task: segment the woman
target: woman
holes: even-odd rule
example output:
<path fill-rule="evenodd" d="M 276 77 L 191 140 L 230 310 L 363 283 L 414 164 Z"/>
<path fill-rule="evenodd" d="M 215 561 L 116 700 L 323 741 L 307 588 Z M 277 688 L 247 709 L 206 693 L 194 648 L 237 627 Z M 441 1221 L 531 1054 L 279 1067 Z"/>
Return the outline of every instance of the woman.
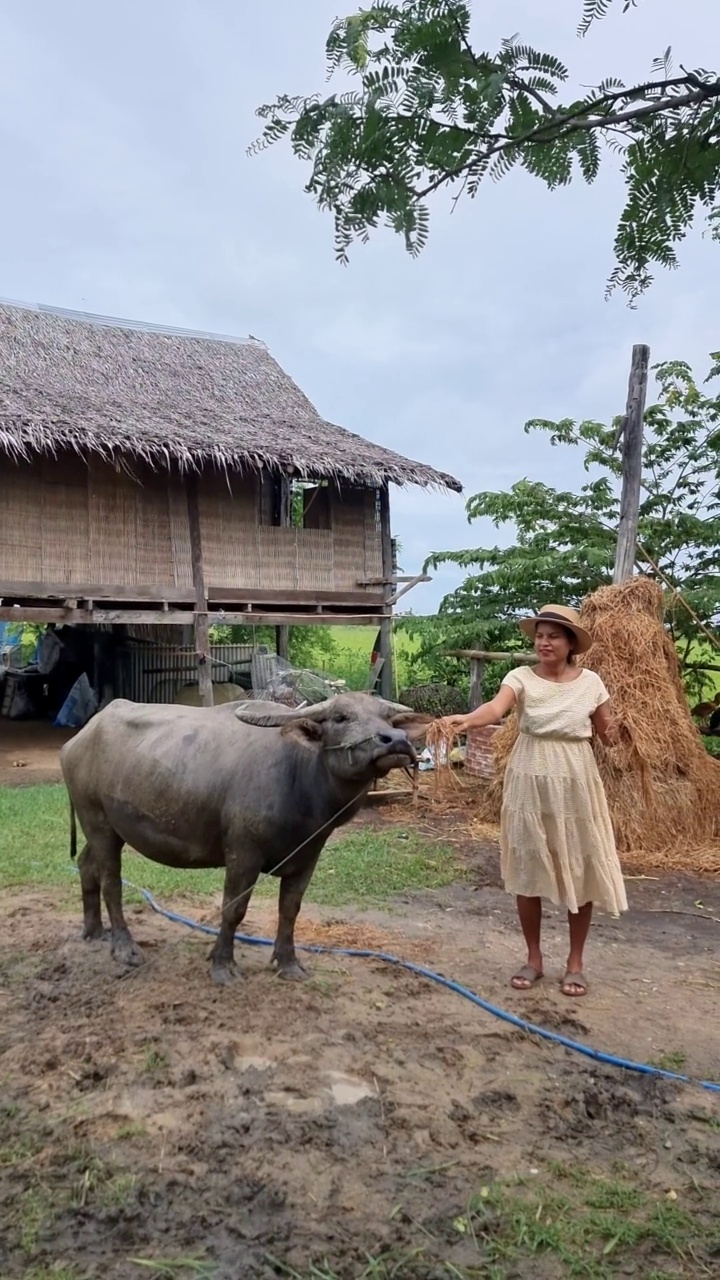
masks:
<path fill-rule="evenodd" d="M 585 996 L 589 987 L 583 971 L 584 948 L 590 926 L 594 901 L 615 917 L 628 908 L 606 800 L 591 745 L 593 729 L 604 744 L 614 740 L 608 693 L 598 674 L 575 665 L 575 655 L 589 650 L 592 640 L 573 609 L 548 604 L 537 616 L 520 622 L 521 630 L 534 641 L 538 664 L 516 669 L 507 674 L 496 697 L 468 715 L 447 717 L 441 723 L 459 733 L 499 722 L 513 707 L 517 707 L 519 734 L 506 767 L 501 814 L 501 871 L 506 890 L 516 896 L 518 913 L 527 948 L 527 961 L 512 978 L 512 987 L 525 991 L 543 976 L 541 941 L 542 897 L 567 907 L 571 948 L 560 990 L 569 997 Z"/>

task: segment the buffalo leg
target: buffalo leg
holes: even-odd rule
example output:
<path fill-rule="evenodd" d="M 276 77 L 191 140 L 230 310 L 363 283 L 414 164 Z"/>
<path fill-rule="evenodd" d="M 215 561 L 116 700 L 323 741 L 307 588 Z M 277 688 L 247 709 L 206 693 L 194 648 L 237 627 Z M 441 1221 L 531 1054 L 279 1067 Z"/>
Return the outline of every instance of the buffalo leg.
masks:
<path fill-rule="evenodd" d="M 222 920 L 219 934 L 210 954 L 212 979 L 222 986 L 240 975 L 234 957 L 234 936 L 247 911 L 251 895 L 258 876 L 256 871 L 251 872 L 246 868 L 237 870 L 228 865 L 226 871 L 223 898 Z"/>
<path fill-rule="evenodd" d="M 107 830 L 93 836 L 92 845 L 99 867 L 102 892 L 110 921 L 112 957 L 121 964 L 130 967 L 136 967 L 143 963 L 144 955 L 133 939 L 124 916 L 122 904 L 121 855 L 123 844 L 121 837 L 111 830 Z"/>
<path fill-rule="evenodd" d="M 83 931 L 83 938 L 87 940 L 97 940 L 103 938 L 104 934 L 101 913 L 101 883 L 94 855 L 87 843 L 81 853 L 78 860 L 78 866 L 81 882 L 84 920 Z"/>
<path fill-rule="evenodd" d="M 307 976 L 307 972 L 297 959 L 294 940 L 294 930 L 304 894 L 311 879 L 317 862 L 318 854 L 303 870 L 281 879 L 279 895 L 279 913 L 278 928 L 271 961 L 277 968 L 279 977 L 290 980 L 300 980 Z"/>

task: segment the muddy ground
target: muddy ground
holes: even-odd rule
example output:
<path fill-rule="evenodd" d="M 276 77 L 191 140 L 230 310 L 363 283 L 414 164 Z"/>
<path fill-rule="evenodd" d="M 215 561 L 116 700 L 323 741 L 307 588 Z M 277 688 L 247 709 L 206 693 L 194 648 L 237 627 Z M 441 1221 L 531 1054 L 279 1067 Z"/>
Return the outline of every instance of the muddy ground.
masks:
<path fill-rule="evenodd" d="M 48 721 L 16 721 L 0 718 L 0 787 L 56 782 L 61 780 L 58 755 L 62 745 L 72 737 L 75 731 L 57 728 Z"/>
<path fill-rule="evenodd" d="M 106 944 L 81 941 L 78 904 L 41 890 L 8 894 L 0 906 L 0 1278 L 212 1277 L 216 1280 L 268 1280 L 276 1276 L 496 1277 L 548 1280 L 572 1275 L 707 1276 L 720 1264 L 720 1095 L 605 1067 L 517 1029 L 413 974 L 375 961 L 315 955 L 306 985 L 284 984 L 268 969 L 268 952 L 259 946 L 239 948 L 244 978 L 229 988 L 214 990 L 207 969 L 208 938 L 158 918 L 146 907 L 130 907 L 131 925 L 150 962 L 127 977 L 114 966 Z M 513 993 L 507 981 L 521 954 L 511 905 L 498 888 L 496 850 L 473 851 L 469 880 L 442 891 L 412 895 L 380 911 L 304 911 L 298 931 L 307 938 L 379 946 L 448 974 L 521 1017 L 617 1055 L 660 1062 L 705 1079 L 720 1074 L 720 892 L 708 882 L 630 881 L 631 915 L 619 921 L 598 917 L 588 958 L 591 994 L 571 1001 L 558 992 L 566 936 L 558 915 L 548 921 L 546 979 L 528 994 Z M 628 1252 L 617 1239 L 588 1246 L 588 1270 L 578 1271 L 556 1250 L 529 1248 L 496 1187 L 546 1188 L 575 1175 L 604 1177 L 606 1186 L 641 1188 L 660 1209 L 691 1215 L 677 1248 L 652 1231 Z M 252 903 L 246 928 L 263 936 L 273 929 L 274 904 Z M 179 908 L 212 922 L 219 904 L 206 900 Z M 488 1197 L 480 1217 L 469 1208 L 473 1196 Z M 534 1222 L 544 1222 L 542 1198 Z"/>
<path fill-rule="evenodd" d="M 241 947 L 244 980 L 220 992 L 210 984 L 206 959 L 210 941 L 137 906 L 128 915 L 150 962 L 128 976 L 113 965 L 107 944 L 83 944 L 74 893 L 27 890 L 7 894 L 0 905 L 0 1280 L 169 1280 L 266 1280 L 280 1276 L 380 1280 L 562 1280 L 570 1276 L 702 1277 L 720 1271 L 720 1095 L 608 1067 L 517 1029 L 431 982 L 374 960 L 314 955 L 306 985 L 283 984 L 268 968 L 266 948 Z M 463 814 L 435 815 L 423 805 L 367 813 L 363 822 L 417 824 L 426 836 L 455 844 L 465 879 L 446 890 L 405 896 L 378 910 L 321 911 L 307 903 L 297 933 L 309 941 L 385 949 L 450 976 L 528 1021 L 625 1058 L 658 1063 L 700 1079 L 720 1079 L 720 890 L 715 882 L 678 879 L 629 879 L 630 914 L 619 922 L 598 916 L 587 960 L 592 989 L 584 1000 L 568 1000 L 558 990 L 565 950 L 564 921 L 551 912 L 546 930 L 546 978 L 530 993 L 514 993 L 507 982 L 521 954 L 511 903 L 499 888 L 497 849 L 463 837 Z M 28 724 L 0 734 L 0 786 L 57 780 L 58 730 Z M 251 904 L 246 931 L 266 937 L 274 930 L 274 906 L 265 899 Z M 167 904 L 214 925 L 220 904 L 206 899 Z M 625 1240 L 622 1224 L 641 1200 L 654 1225 Z M 589 1227 L 579 1244 L 566 1224 L 587 1212 Z M 132 861 L 131 878 L 142 884 L 142 860 Z"/>

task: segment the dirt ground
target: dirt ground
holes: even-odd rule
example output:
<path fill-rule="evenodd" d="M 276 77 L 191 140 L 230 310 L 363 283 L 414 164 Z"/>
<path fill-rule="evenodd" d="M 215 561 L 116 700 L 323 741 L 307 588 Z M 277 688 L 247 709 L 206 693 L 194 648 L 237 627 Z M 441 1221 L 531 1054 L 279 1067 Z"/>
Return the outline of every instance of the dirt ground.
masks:
<path fill-rule="evenodd" d="M 150 962 L 127 976 L 112 962 L 107 943 L 84 944 L 75 893 L 26 890 L 7 894 L 0 905 L 0 1280 L 161 1280 L 268 1280 L 279 1277 L 397 1280 L 563 1280 L 567 1276 L 701 1277 L 716 1273 L 720 1251 L 720 1094 L 600 1064 L 503 1021 L 434 983 L 379 961 L 315 954 L 307 984 L 284 984 L 270 971 L 265 947 L 239 947 L 244 980 L 220 991 L 211 985 L 206 959 L 210 939 L 158 917 L 146 906 L 129 907 L 131 925 Z M 547 916 L 545 978 L 531 993 L 514 993 L 507 981 L 522 955 L 511 901 L 499 889 L 497 849 L 459 838 L 459 814 L 430 819 L 424 805 L 367 813 L 366 823 L 416 822 L 428 836 L 456 843 L 468 875 L 445 890 L 407 895 L 377 911 L 303 909 L 297 935 L 311 942 L 382 949 L 432 968 L 530 1022 L 623 1058 L 656 1063 L 699 1079 L 720 1079 L 720 889 L 715 881 L 629 879 L 630 913 L 620 921 L 597 916 L 588 953 L 589 995 L 578 1001 L 560 995 L 566 928 L 558 913 Z M 605 1196 L 647 1194 L 659 1207 L 690 1215 L 681 1244 L 649 1232 L 630 1252 L 611 1237 L 594 1260 L 530 1247 L 531 1232 L 493 1193 L 496 1186 L 540 1188 L 535 1224 L 543 1222 L 560 1178 L 604 1177 Z M 0 724 L 0 785 L 57 780 L 57 746 L 68 736 L 47 726 Z M 274 931 L 275 904 L 263 899 L 250 907 L 245 931 L 267 937 Z M 220 901 L 164 903 L 215 925 Z M 496 1262 L 511 1218 L 519 1242 Z M 141 860 L 132 866 L 132 878 L 141 884 Z M 482 1215 L 470 1205 L 488 1195 Z"/>
<path fill-rule="evenodd" d="M 58 760 L 58 754 L 62 745 L 72 737 L 75 731 L 55 728 L 50 722 L 16 721 L 0 718 L 0 787 L 34 784 L 59 781 L 61 777 Z"/>
<path fill-rule="evenodd" d="M 355 1277 L 500 1277 L 545 1280 L 574 1275 L 555 1254 L 517 1253 L 496 1270 L 482 1261 L 501 1220 L 487 1211 L 481 1234 L 466 1229 L 469 1199 L 508 1179 L 548 1187 L 560 1168 L 629 1179 L 664 1204 L 680 1206 L 720 1238 L 720 1095 L 606 1067 L 513 1027 L 431 982 L 375 960 L 313 955 L 307 984 L 284 984 L 270 972 L 264 947 L 239 947 L 244 980 L 220 991 L 211 985 L 206 958 L 210 939 L 159 918 L 146 907 L 130 907 L 131 925 L 150 962 L 127 977 L 112 963 L 106 943 L 84 944 L 79 935 L 79 904 L 40 890 L 8 894 L 0 906 L 0 1271 L 1 1280 L 212 1276 L 214 1280 L 266 1280 L 283 1275 Z M 441 891 L 410 895 L 381 911 L 303 912 L 298 933 L 309 940 L 371 945 L 425 964 L 533 1022 L 614 1054 L 655 1061 L 706 1079 L 718 1073 L 720 1009 L 720 892 L 715 884 L 685 881 L 631 881 L 632 912 L 620 921 L 598 916 L 588 960 L 592 988 L 585 1000 L 564 999 L 558 989 L 566 939 L 558 915 L 548 918 L 546 979 L 528 994 L 512 992 L 507 981 L 521 953 L 510 903 L 498 888 L 496 850 L 474 850 L 469 881 Z M 703 1276 L 717 1265 L 699 1235 L 696 1247 L 669 1258 L 652 1238 L 608 1269 L 582 1275 Z M 266 936 L 274 929 L 274 903 L 252 903 L 247 931 Z M 217 903 L 178 909 L 214 924 Z"/>

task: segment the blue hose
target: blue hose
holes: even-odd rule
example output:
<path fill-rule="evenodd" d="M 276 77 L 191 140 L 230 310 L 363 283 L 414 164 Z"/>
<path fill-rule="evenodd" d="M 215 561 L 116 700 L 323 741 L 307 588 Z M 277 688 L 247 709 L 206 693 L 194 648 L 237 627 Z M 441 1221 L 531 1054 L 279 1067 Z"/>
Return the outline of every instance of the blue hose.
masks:
<path fill-rule="evenodd" d="M 378 960 L 399 967 L 437 984 L 467 999 L 482 1010 L 519 1029 L 532 1034 L 605 1065 L 680 1083 L 696 1085 L 715 1093 L 720 1093 L 720 1084 L 712 1081 L 704 1081 L 646 1064 L 634 1062 L 603 1052 L 527 1021 L 488 1002 L 469 989 L 425 967 L 402 959 L 388 953 L 366 949 L 335 947 L 305 944 L 298 944 L 299 949 L 307 952 Z M 218 929 L 198 922 L 160 906 L 149 891 L 125 882 L 126 886 L 137 889 L 154 911 L 170 921 L 213 936 L 218 936 Z M 272 940 L 237 933 L 236 942 L 247 945 L 273 946 Z"/>

